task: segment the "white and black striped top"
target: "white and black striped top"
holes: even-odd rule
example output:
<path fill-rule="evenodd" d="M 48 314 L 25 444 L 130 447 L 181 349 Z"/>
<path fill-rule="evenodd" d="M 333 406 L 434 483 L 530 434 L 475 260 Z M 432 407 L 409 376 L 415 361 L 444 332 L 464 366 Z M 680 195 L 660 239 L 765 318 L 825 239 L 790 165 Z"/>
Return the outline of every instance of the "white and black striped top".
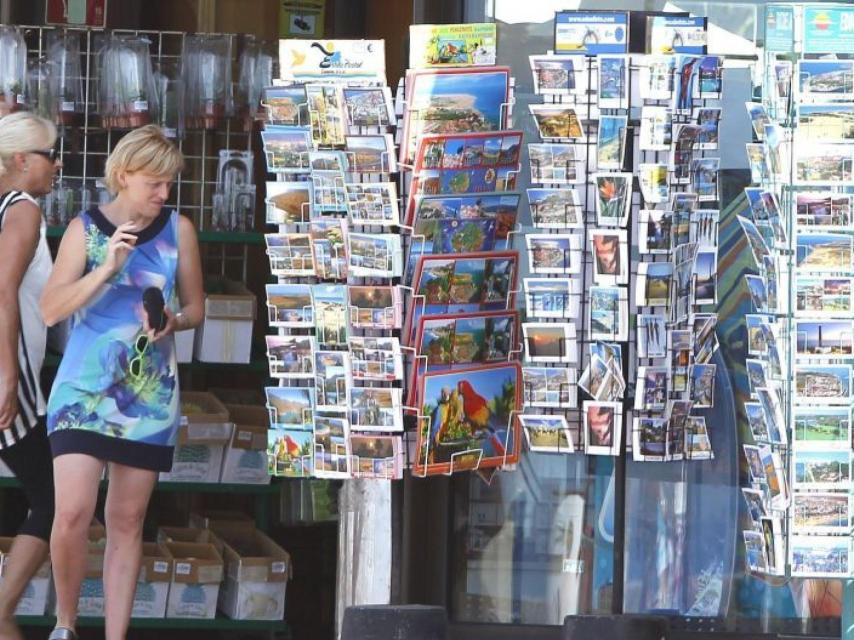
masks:
<path fill-rule="evenodd" d="M 28 433 L 38 422 L 39 417 L 45 415 L 46 410 L 45 401 L 39 378 L 46 347 L 46 328 L 39 307 L 39 301 L 52 267 L 52 260 L 45 234 L 46 230 L 44 219 L 42 220 L 38 245 L 32 260 L 23 277 L 19 290 L 20 334 L 18 351 L 19 371 L 18 399 L 19 413 L 12 428 L 0 430 L 0 449 L 14 445 Z M 13 191 L 0 196 L 0 234 L 5 223 L 8 208 L 14 204 L 26 200 L 36 203 L 28 193 Z"/>

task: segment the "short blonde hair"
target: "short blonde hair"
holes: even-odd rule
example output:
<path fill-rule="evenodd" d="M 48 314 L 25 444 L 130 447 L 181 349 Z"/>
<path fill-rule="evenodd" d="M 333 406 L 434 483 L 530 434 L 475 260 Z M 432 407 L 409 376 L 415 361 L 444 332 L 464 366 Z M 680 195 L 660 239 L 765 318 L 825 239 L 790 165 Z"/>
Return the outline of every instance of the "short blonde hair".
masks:
<path fill-rule="evenodd" d="M 52 148 L 56 142 L 57 134 L 56 128 L 52 122 L 30 112 L 23 111 L 0 117 L 0 175 L 5 174 L 9 169 L 9 164 L 15 153 L 24 153 L 39 150 L 46 150 Z"/>
<path fill-rule="evenodd" d="M 174 144 L 167 138 L 157 125 L 146 125 L 130 132 L 121 139 L 107 159 L 105 169 L 105 183 L 109 191 L 114 195 L 121 191 L 118 176 L 120 172 L 143 172 L 156 176 L 176 176 L 184 167 L 184 157 Z"/>

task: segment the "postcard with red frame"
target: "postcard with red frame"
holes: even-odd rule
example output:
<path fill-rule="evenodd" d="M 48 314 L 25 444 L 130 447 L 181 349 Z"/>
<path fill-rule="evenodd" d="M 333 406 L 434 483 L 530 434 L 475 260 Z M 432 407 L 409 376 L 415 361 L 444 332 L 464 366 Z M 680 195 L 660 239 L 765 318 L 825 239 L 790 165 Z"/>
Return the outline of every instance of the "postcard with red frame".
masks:
<path fill-rule="evenodd" d="M 521 436 L 518 414 L 522 407 L 521 388 L 521 368 L 518 362 L 491 364 L 451 371 L 426 373 L 418 391 L 419 423 L 416 458 L 413 471 L 414 475 L 435 475 L 482 468 L 494 468 L 516 463 L 519 457 Z"/>

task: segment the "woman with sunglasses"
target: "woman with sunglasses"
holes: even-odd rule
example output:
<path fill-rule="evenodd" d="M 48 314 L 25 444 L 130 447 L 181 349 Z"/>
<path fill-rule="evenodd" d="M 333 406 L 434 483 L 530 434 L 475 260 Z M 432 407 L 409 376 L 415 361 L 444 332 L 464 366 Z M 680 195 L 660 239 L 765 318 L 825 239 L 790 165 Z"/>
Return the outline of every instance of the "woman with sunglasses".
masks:
<path fill-rule="evenodd" d="M 183 156 L 155 125 L 134 130 L 121 139 L 106 161 L 105 182 L 115 197 L 109 204 L 86 211 L 71 222 L 63 238 L 53 270 L 41 300 L 41 309 L 49 326 L 74 315 L 74 325 L 48 401 L 48 429 L 53 458 L 57 507 L 51 539 L 51 557 L 57 597 L 57 622 L 51 640 L 74 640 L 78 597 L 86 569 L 87 531 L 94 514 L 100 481 L 105 466 L 109 465 L 109 481 L 104 512 L 107 537 L 104 566 L 105 639 L 122 640 L 126 637 L 141 559 L 142 525 L 158 472 L 171 469 L 175 433 L 179 423 L 179 385 L 173 333 L 198 326 L 203 317 L 204 296 L 197 236 L 191 220 L 165 207 L 173 181 L 183 165 Z M 153 288 L 161 291 L 166 302 L 164 327 L 151 326 L 143 301 L 143 293 Z"/>
<path fill-rule="evenodd" d="M 46 558 L 54 511 L 53 479 L 50 452 L 44 419 L 46 407 L 40 383 L 40 374 L 46 347 L 46 329 L 39 310 L 39 298 L 50 273 L 52 261 L 45 237 L 45 222 L 35 198 L 49 193 L 59 164 L 54 149 L 56 130 L 51 121 L 23 112 L 0 118 L 0 257 L 0 410 L 0 457 L 20 481 L 29 504 L 30 511 L 15 540 L 0 585 L 0 639 L 17 640 L 22 638 L 14 619 L 16 607 L 30 579 Z"/>

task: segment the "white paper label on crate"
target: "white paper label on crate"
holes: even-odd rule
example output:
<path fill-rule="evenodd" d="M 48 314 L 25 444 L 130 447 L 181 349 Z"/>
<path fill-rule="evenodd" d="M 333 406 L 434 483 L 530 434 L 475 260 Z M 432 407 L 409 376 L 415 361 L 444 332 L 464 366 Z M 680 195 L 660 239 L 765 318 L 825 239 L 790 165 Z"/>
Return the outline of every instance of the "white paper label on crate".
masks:
<path fill-rule="evenodd" d="M 566 573 L 579 574 L 583 573 L 584 569 L 584 561 L 575 559 L 564 558 L 563 563 L 563 572 Z"/>
<path fill-rule="evenodd" d="M 286 572 L 287 568 L 287 562 L 273 562 L 271 568 L 272 573 L 277 574 L 282 574 Z"/>
<path fill-rule="evenodd" d="M 59 109 L 63 112 L 75 112 L 75 101 L 62 101 Z"/>
<path fill-rule="evenodd" d="M 133 102 L 133 110 L 137 112 L 141 112 L 148 111 L 148 104 L 147 100 L 137 100 Z"/>
<path fill-rule="evenodd" d="M 16 96 L 16 100 L 17 104 L 23 105 L 26 104 L 26 100 L 24 95 L 22 94 L 17 94 Z"/>
<path fill-rule="evenodd" d="M 166 573 L 168 570 L 168 563 L 161 561 L 155 561 L 153 564 L 153 571 L 156 573 Z"/>
<path fill-rule="evenodd" d="M 176 568 L 175 570 L 178 575 L 190 575 L 192 568 L 190 563 L 184 563 L 180 562 L 176 564 Z"/>
<path fill-rule="evenodd" d="M 241 441 L 251 441 L 252 437 L 252 432 L 246 431 L 239 431 L 238 434 L 237 439 Z"/>

